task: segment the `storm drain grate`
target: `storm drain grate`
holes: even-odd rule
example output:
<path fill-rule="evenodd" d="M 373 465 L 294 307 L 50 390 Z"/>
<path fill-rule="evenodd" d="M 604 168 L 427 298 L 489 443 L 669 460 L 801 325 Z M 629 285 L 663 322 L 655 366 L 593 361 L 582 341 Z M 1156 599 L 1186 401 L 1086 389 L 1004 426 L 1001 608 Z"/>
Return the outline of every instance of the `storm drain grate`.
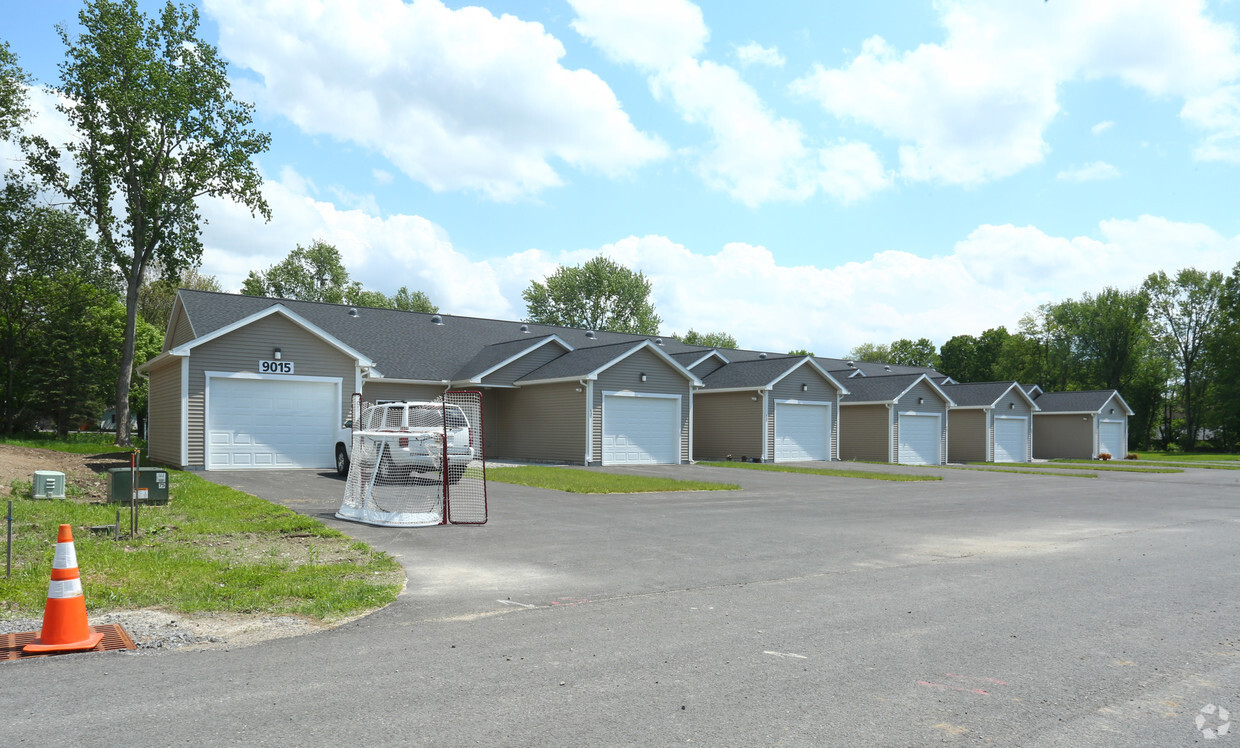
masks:
<path fill-rule="evenodd" d="M 105 634 L 99 644 L 92 649 L 73 652 L 54 652 L 24 653 L 21 648 L 37 639 L 39 632 L 28 632 L 0 634 L 0 661 L 14 660 L 86 652 L 97 652 L 119 650 L 137 650 L 136 644 L 120 624 L 106 624 L 108 625 L 91 626 L 92 632 Z"/>

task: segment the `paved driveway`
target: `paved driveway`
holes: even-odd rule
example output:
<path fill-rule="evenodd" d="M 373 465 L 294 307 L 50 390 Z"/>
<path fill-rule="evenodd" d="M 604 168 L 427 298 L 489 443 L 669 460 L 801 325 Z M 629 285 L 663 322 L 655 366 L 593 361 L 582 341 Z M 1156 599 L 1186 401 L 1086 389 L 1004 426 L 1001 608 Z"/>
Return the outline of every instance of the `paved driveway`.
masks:
<path fill-rule="evenodd" d="M 1240 606 L 1237 602 L 1240 471 L 1194 471 L 1170 475 L 1102 474 L 1098 479 L 896 468 L 944 476 L 938 483 L 894 483 L 690 466 L 663 466 L 623 471 L 741 482 L 739 491 L 586 497 L 491 483 L 491 522 L 484 527 L 376 528 L 331 520 L 344 484 L 330 474 L 303 471 L 209 475 L 309 513 L 398 556 L 409 574 L 409 590 L 385 611 L 329 632 L 237 650 L 144 656 L 88 655 L 2 665 L 0 732 L 6 743 L 68 741 L 141 744 L 252 742 L 308 744 L 680 744 L 921 745 L 940 742 L 1045 745 L 1179 745 L 1202 739 L 1194 720 L 1207 703 L 1240 712 Z"/>

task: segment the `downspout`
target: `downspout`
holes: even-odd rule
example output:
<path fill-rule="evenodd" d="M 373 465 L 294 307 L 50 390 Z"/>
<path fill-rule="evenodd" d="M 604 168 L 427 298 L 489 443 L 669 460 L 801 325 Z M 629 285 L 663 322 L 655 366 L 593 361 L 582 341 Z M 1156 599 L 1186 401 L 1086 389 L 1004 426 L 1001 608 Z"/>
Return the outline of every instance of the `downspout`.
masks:
<path fill-rule="evenodd" d="M 579 380 L 585 393 L 586 411 L 586 444 L 584 464 L 587 468 L 591 464 L 593 451 L 593 380 Z"/>
<path fill-rule="evenodd" d="M 759 462 L 766 462 L 769 451 L 770 419 L 768 404 L 767 390 L 760 390 L 762 409 L 762 455 Z"/>
<path fill-rule="evenodd" d="M 896 457 L 896 443 L 898 436 L 896 433 L 896 422 L 894 417 L 893 402 L 884 403 L 888 411 L 888 429 L 889 457 L 888 462 L 893 464 L 897 462 Z"/>
<path fill-rule="evenodd" d="M 689 397 L 689 412 L 688 435 L 688 464 L 694 464 L 694 455 L 693 451 L 694 435 L 694 393 L 697 387 L 690 382 Z"/>

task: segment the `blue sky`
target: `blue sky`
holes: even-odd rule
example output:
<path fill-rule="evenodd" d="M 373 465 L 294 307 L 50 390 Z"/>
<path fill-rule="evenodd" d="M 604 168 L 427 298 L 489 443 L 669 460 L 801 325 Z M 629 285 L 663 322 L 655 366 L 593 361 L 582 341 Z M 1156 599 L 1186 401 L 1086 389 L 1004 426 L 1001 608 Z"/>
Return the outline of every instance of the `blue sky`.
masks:
<path fill-rule="evenodd" d="M 521 290 L 556 267 L 604 253 L 650 276 L 665 332 L 727 330 L 746 347 L 840 355 L 858 343 L 926 336 L 940 344 L 952 335 L 1016 323 L 1039 304 L 1112 287 L 1131 288 L 1153 269 L 1230 269 L 1240 258 L 1240 220 L 1232 187 L 1240 168 L 1240 11 L 1236 3 L 1150 0 L 861 3 L 791 0 L 763 5 L 665 0 L 456 3 L 388 0 L 202 0 L 203 36 L 230 60 L 234 91 L 257 105 L 257 124 L 274 136 L 272 150 L 258 157 L 275 219 L 265 225 L 234 206 L 206 202 L 204 270 L 236 290 L 248 270 L 265 268 L 316 237 L 338 245 L 353 276 L 375 290 L 423 289 L 448 313 L 514 318 L 524 315 Z M 39 81 L 53 82 L 63 51 L 53 25 L 76 23 L 78 1 L 0 4 L 0 33 Z M 49 97 L 32 92 L 41 113 L 31 127 L 63 135 Z"/>

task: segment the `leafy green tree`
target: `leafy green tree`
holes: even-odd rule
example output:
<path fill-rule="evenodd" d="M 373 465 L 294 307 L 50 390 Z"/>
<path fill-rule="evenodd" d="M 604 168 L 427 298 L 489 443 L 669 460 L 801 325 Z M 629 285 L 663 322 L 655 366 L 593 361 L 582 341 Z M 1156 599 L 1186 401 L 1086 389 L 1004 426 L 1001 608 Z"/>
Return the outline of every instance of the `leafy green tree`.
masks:
<path fill-rule="evenodd" d="M 12 53 L 7 42 L 0 41 L 0 140 L 6 140 L 17 131 L 28 115 L 27 105 L 26 88 L 31 82 L 27 74 L 19 67 L 16 55 Z"/>
<path fill-rule="evenodd" d="M 1161 271 L 1151 274 L 1142 285 L 1148 295 L 1152 322 L 1165 345 L 1175 352 L 1175 361 L 1181 382 L 1180 396 L 1185 424 L 1185 448 L 1194 447 L 1201 414 L 1202 399 L 1208 384 L 1205 354 L 1219 321 L 1219 309 L 1224 280 L 1221 273 L 1200 271 L 1193 268 L 1179 270 L 1174 278 Z"/>
<path fill-rule="evenodd" d="M 270 211 L 261 193 L 262 179 L 251 157 L 268 149 L 270 136 L 251 128 L 253 107 L 233 98 L 225 62 L 214 47 L 198 37 L 198 10 L 168 2 L 156 20 L 147 18 L 134 0 L 88 0 L 79 17 L 82 33 L 74 40 L 62 26 L 58 31 L 67 51 L 55 91 L 64 99 L 59 108 L 73 131 L 72 139 L 58 147 L 39 135 L 23 140 L 28 164 L 46 186 L 62 194 L 72 208 L 89 218 L 108 261 L 120 268 L 126 280 L 125 297 L 126 315 L 116 391 L 117 444 L 129 444 L 129 403 L 136 341 L 138 296 L 148 263 L 157 258 L 165 272 L 176 274 L 201 258 L 199 197 L 228 198 L 269 219 Z M 74 161 L 72 170 L 61 167 L 62 149 Z"/>
<path fill-rule="evenodd" d="M 814 353 L 810 351 L 803 349 L 796 349 L 788 352 L 788 355 L 793 356 L 799 356 L 803 357 L 806 356 L 813 357 Z"/>
<path fill-rule="evenodd" d="M 688 345 L 716 348 L 734 349 L 738 347 L 737 339 L 725 332 L 700 333 L 692 329 L 682 336 L 675 333 L 671 336 Z"/>
<path fill-rule="evenodd" d="M 421 291 L 410 292 L 407 287 L 402 287 L 389 300 L 388 306 L 397 310 L 433 314 L 439 312 L 439 307 L 433 303 L 427 295 Z"/>
<path fill-rule="evenodd" d="M 296 246 L 285 259 L 270 267 L 262 273 L 250 272 L 242 285 L 242 294 L 338 304 L 344 303 L 346 295 L 350 290 L 349 274 L 336 247 L 316 238 L 308 247 Z"/>
<path fill-rule="evenodd" d="M 1240 262 L 1225 280 L 1220 296 L 1218 325 L 1214 335 L 1208 340 L 1206 354 L 1210 361 L 1213 374 L 1212 421 L 1220 428 L 1220 446 L 1230 451 L 1240 447 Z"/>
<path fill-rule="evenodd" d="M 893 363 L 890 346 L 884 344 L 862 343 L 851 349 L 847 355 L 849 360 L 873 363 L 889 364 Z"/>
<path fill-rule="evenodd" d="M 924 337 L 914 341 L 907 339 L 898 339 L 889 346 L 890 358 L 889 363 L 897 365 L 930 368 L 936 368 L 940 363 L 936 347 L 930 339 Z"/>
<path fill-rule="evenodd" d="M 1141 289 L 1125 292 L 1107 287 L 1095 297 L 1086 292 L 1076 304 L 1076 348 L 1080 355 L 1083 369 L 1079 374 L 1083 388 L 1122 389 L 1131 378 L 1138 358 L 1147 347 L 1149 336 L 1147 317 L 1149 298 Z"/>
<path fill-rule="evenodd" d="M 5 279 L 0 285 L 0 430 L 11 432 L 30 427 L 42 413 L 33 389 L 48 373 L 35 357 L 43 352 L 65 361 L 65 366 L 55 366 L 56 376 L 89 357 L 83 350 L 96 342 L 97 333 L 78 330 L 55 338 L 48 329 L 56 325 L 72 327 L 76 315 L 88 315 L 91 305 L 105 298 L 114 302 L 118 292 L 115 276 L 108 270 L 97 244 L 89 239 L 85 223 L 71 214 L 37 205 L 34 188 L 11 175 L 0 193 L 0 278 Z M 98 371 L 85 369 L 89 382 L 97 381 Z M 92 387 L 85 380 L 68 384 Z M 89 290 L 102 295 L 92 295 L 83 301 Z"/>
<path fill-rule="evenodd" d="M 527 321 L 540 324 L 650 335 L 656 335 L 661 321 L 650 302 L 651 283 L 641 272 L 636 272 L 602 255 L 578 266 L 561 266 L 542 283 L 534 281 L 522 294 L 527 306 Z"/>

